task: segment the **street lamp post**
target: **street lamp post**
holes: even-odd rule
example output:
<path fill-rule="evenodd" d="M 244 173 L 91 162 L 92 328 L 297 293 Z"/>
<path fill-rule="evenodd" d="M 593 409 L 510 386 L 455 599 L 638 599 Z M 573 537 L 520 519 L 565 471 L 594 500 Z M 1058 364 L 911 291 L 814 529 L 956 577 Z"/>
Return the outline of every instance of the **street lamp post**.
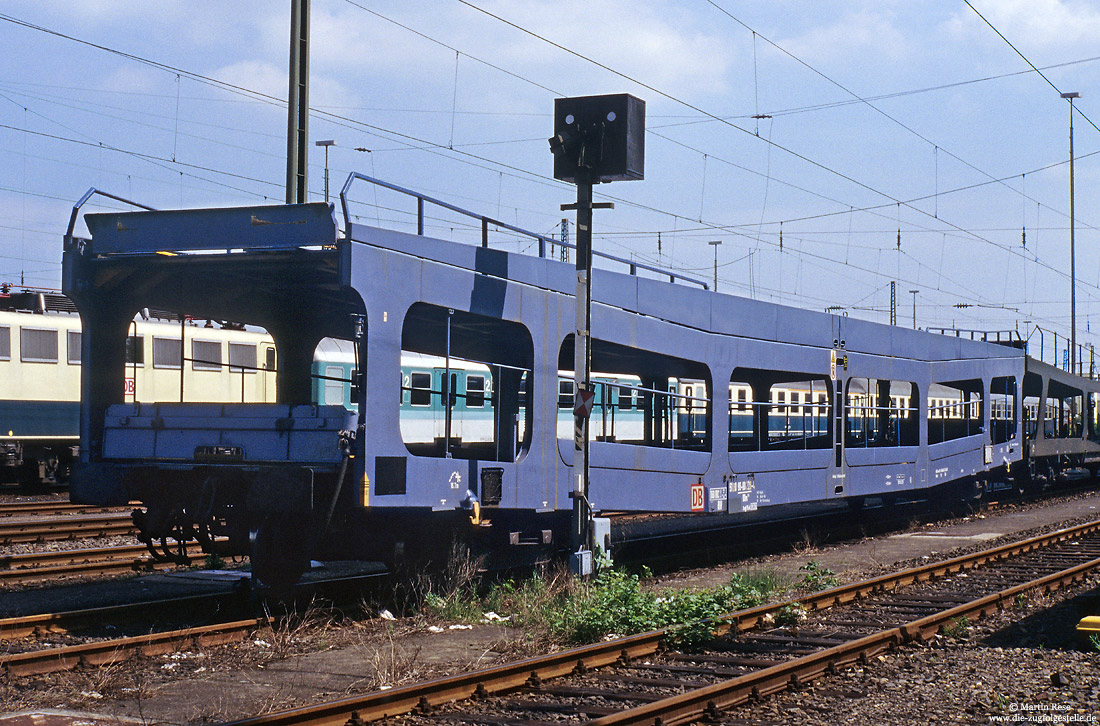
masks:
<path fill-rule="evenodd" d="M 713 241 L 709 241 L 708 244 L 714 247 L 714 291 L 717 292 L 718 286 L 718 265 L 717 256 L 718 246 L 723 243 L 720 239 Z"/>
<path fill-rule="evenodd" d="M 1076 341 L 1075 334 L 1076 330 L 1075 279 L 1075 248 L 1074 181 L 1073 121 L 1074 109 L 1074 99 L 1081 97 L 1079 92 L 1067 92 L 1060 94 L 1062 98 L 1069 101 L 1070 107 L 1069 141 L 1070 157 L 1070 247 L 1071 309 L 1070 348 L 1069 364 L 1071 373 L 1076 373 Z"/>
<path fill-rule="evenodd" d="M 326 203 L 329 201 L 329 170 L 328 157 L 329 147 L 334 146 L 336 141 L 330 139 L 328 140 L 319 140 L 315 142 L 315 145 L 319 147 L 324 147 L 325 151 L 324 184 L 324 199 Z"/>

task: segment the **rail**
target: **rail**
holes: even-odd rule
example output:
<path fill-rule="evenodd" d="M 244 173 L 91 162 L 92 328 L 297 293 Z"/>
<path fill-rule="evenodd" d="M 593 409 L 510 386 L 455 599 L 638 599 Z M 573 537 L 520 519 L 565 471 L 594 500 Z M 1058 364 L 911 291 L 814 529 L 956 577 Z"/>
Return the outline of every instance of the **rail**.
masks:
<path fill-rule="evenodd" d="M 956 337 L 967 337 L 971 340 L 989 342 L 1016 348 L 1024 349 L 1027 345 L 1017 330 L 988 330 L 966 329 L 950 327 L 925 327 L 927 332 Z"/>
<path fill-rule="evenodd" d="M 481 247 L 489 248 L 488 236 L 490 226 L 503 229 L 535 239 L 538 243 L 539 257 L 546 258 L 547 245 L 576 249 L 576 245 L 527 230 L 456 206 L 430 196 L 365 175 L 352 171 L 340 192 L 341 205 L 345 222 L 345 230 L 350 230 L 351 217 L 348 205 L 348 192 L 357 179 L 400 193 L 415 197 L 417 201 L 417 235 L 424 236 L 424 208 L 425 202 L 480 221 L 482 234 Z M 598 257 L 627 266 L 631 275 L 636 275 L 639 269 L 666 277 L 673 283 L 680 281 L 700 286 L 703 290 L 710 290 L 706 282 L 661 268 L 644 264 L 593 250 L 593 256 Z"/>
<path fill-rule="evenodd" d="M 1068 370 L 1069 343 L 1066 336 L 1062 336 L 1067 345 L 1063 350 L 1063 360 L 1060 366 L 1057 359 L 1059 350 L 1058 345 L 1058 334 L 1054 331 L 1047 331 L 1036 325 L 1029 334 L 1025 344 L 1030 343 L 1030 339 L 1035 333 L 1039 333 L 1040 345 L 1038 360 L 1043 362 L 1045 357 L 1045 337 L 1044 332 L 1050 332 L 1053 336 L 1052 352 L 1055 359 L 1052 365 L 1063 370 Z M 1087 346 L 1079 343 L 1076 349 L 1076 375 L 1094 380 L 1098 378 L 1095 360 L 1095 348 L 1091 345 Z M 1086 350 L 1089 354 L 1089 369 L 1087 374 L 1084 370 L 1084 360 Z"/>
<path fill-rule="evenodd" d="M 74 205 L 71 214 L 70 219 L 64 239 L 64 250 L 69 251 L 73 245 L 73 236 L 76 223 L 81 208 L 91 197 L 97 195 L 102 196 L 149 211 L 157 211 L 155 208 L 106 192 L 97 189 L 92 186 Z"/>
<path fill-rule="evenodd" d="M 472 698 L 478 699 L 512 692 L 527 686 L 537 687 L 545 681 L 654 655 L 662 646 L 671 629 L 664 629 L 602 642 L 467 673 L 230 722 L 226 726 L 356 726 L 413 712 L 426 712 L 434 706 Z M 812 680 L 828 669 L 828 660 L 843 665 L 859 660 L 862 652 L 865 661 L 894 644 L 926 640 L 955 618 L 983 616 L 1014 601 L 1015 596 L 1033 589 L 1055 590 L 1064 582 L 1080 581 L 1086 573 L 1100 566 L 1100 559 L 1092 559 L 1025 583 L 874 634 L 703 688 L 687 688 L 677 696 L 660 699 L 585 723 L 596 724 L 677 724 L 693 720 L 707 711 L 709 700 L 720 706 L 743 701 L 754 693 L 752 685 L 762 685 L 755 693 L 765 695 L 782 689 L 772 683 L 797 685 Z M 734 612 L 712 620 L 714 634 L 740 633 L 774 620 L 777 615 L 796 607 L 808 612 L 843 606 L 871 595 L 954 574 L 1062 542 L 1072 541 L 1100 529 L 1100 522 L 1091 522 L 1026 540 L 818 592 L 803 597 Z M 497 718 L 493 720 L 476 719 L 484 723 L 521 723 Z M 728 722 L 723 713 L 714 722 Z"/>

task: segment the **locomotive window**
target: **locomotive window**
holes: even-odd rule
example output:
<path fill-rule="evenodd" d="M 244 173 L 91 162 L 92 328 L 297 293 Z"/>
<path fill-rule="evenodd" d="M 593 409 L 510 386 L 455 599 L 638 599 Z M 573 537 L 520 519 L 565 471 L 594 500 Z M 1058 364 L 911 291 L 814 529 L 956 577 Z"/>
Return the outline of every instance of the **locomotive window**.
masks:
<path fill-rule="evenodd" d="M 212 341 L 192 340 L 192 358 L 193 370 L 216 371 L 221 370 L 222 364 L 222 350 L 220 341 Z"/>
<path fill-rule="evenodd" d="M 10 327 L 4 326 L 0 326 L 0 360 L 10 360 L 11 352 L 11 348 Z"/>
<path fill-rule="evenodd" d="M 182 352 L 182 344 L 181 340 L 173 338 L 163 338 L 153 337 L 153 364 L 154 368 L 179 368 L 181 364 Z"/>
<path fill-rule="evenodd" d="M 431 374 L 427 373 L 419 373 L 413 372 L 410 377 L 411 381 L 410 404 L 416 406 L 428 406 L 431 402 Z"/>
<path fill-rule="evenodd" d="M 239 373 L 243 371 L 247 373 L 254 373 L 257 366 L 257 346 L 253 344 L 235 343 L 229 342 L 229 360 L 230 370 Z M 237 366 L 235 370 L 233 366 Z"/>
<path fill-rule="evenodd" d="M 276 349 L 272 347 L 267 347 L 265 350 L 265 362 L 264 366 L 267 371 L 274 371 L 276 368 Z"/>
<path fill-rule="evenodd" d="M 67 362 L 72 365 L 81 365 L 81 348 L 82 336 L 81 331 L 75 331 L 71 330 L 67 332 Z"/>
<path fill-rule="evenodd" d="M 466 375 L 466 408 L 484 407 L 485 402 L 485 377 L 478 375 Z"/>
<path fill-rule="evenodd" d="M 143 344 L 144 336 L 127 336 L 125 347 L 125 362 L 129 365 L 144 365 L 144 346 Z"/>
<path fill-rule="evenodd" d="M 21 331 L 21 360 L 25 362 L 34 362 L 57 363 L 58 359 L 58 349 L 57 330 L 48 330 L 28 328 L 23 327 Z"/>

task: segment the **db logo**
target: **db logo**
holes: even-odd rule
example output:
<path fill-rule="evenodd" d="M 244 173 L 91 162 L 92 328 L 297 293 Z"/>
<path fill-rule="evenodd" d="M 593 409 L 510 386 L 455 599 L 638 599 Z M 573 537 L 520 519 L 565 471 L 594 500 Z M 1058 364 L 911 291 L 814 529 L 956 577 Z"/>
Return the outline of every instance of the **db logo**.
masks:
<path fill-rule="evenodd" d="M 703 483 L 698 483 L 691 486 L 690 495 L 690 507 L 691 511 L 703 511 L 705 506 L 705 491 Z"/>
<path fill-rule="evenodd" d="M 124 395 L 133 395 L 135 392 L 135 378 L 125 378 L 124 389 Z"/>

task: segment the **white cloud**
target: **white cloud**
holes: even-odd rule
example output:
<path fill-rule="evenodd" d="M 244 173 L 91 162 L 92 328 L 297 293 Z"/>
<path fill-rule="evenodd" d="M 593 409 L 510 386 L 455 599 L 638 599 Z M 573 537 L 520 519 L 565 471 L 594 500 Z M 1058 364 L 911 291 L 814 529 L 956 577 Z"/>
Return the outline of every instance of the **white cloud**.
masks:
<path fill-rule="evenodd" d="M 117 67 L 97 83 L 98 89 L 106 91 L 128 93 L 158 93 L 163 92 L 166 74 L 162 71 L 143 65 L 130 64 Z"/>
<path fill-rule="evenodd" d="M 282 99 L 286 99 L 288 91 L 288 81 L 287 68 L 262 61 L 251 60 L 238 62 L 215 70 L 211 75 L 215 79 Z M 355 102 L 355 96 L 339 82 L 311 71 L 309 94 L 310 106 L 340 106 Z"/>
<path fill-rule="evenodd" d="M 1064 53 L 1071 52 L 1076 47 L 1093 49 L 1100 40 L 1100 7 L 1093 2 L 1084 0 L 981 0 L 974 3 L 975 8 L 1012 43 L 1023 51 L 1054 50 Z M 998 43 L 1004 43 L 970 8 L 963 8 L 944 24 L 944 29 L 955 35 L 974 40 Z"/>
<path fill-rule="evenodd" d="M 911 51 L 912 43 L 895 25 L 893 16 L 874 10 L 864 9 L 847 14 L 831 23 L 814 26 L 800 35 L 777 41 L 780 46 L 809 64 L 826 63 L 863 58 L 883 58 L 895 61 L 904 57 Z"/>

